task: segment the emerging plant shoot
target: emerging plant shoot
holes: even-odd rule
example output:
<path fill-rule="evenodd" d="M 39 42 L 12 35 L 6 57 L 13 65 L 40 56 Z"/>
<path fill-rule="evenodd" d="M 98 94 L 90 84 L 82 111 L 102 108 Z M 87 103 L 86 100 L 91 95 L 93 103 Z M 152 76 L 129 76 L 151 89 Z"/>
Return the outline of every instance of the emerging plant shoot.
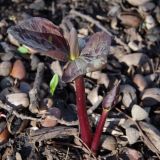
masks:
<path fill-rule="evenodd" d="M 119 83 L 121 82 L 118 82 L 114 87 L 107 95 L 104 99 L 102 105 L 102 114 L 99 121 L 97 125 L 96 131 L 94 136 L 93 139 L 91 147 L 91 149 L 96 156 L 96 154 L 99 146 L 100 140 L 100 136 L 101 136 L 104 125 L 109 112 L 115 105 L 117 101 L 117 97 L 119 93 Z"/>
<path fill-rule="evenodd" d="M 42 53 L 54 59 L 62 61 L 67 62 L 64 68 L 62 79 L 65 82 L 70 82 L 75 81 L 76 90 L 76 94 L 77 112 L 79 120 L 80 128 L 81 139 L 90 147 L 92 139 L 92 134 L 90 128 L 89 122 L 86 109 L 85 96 L 85 89 L 83 75 L 89 72 L 94 72 L 92 71 L 100 70 L 106 66 L 107 60 L 107 55 L 108 55 L 111 42 L 111 38 L 107 33 L 103 32 L 98 32 L 92 35 L 89 39 L 84 47 L 80 53 L 79 49 L 78 38 L 75 29 L 70 30 L 70 36 L 68 42 L 64 37 L 60 28 L 51 22 L 43 18 L 35 17 L 30 19 L 23 21 L 17 25 L 12 27 L 8 31 L 8 33 L 12 34 L 19 42 L 27 46 L 32 48 L 38 52 Z"/>
<path fill-rule="evenodd" d="M 49 87 L 50 85 L 50 92 L 52 96 L 53 96 L 59 81 L 59 77 L 58 74 L 54 74 L 54 75 L 51 80 L 50 83 Z"/>

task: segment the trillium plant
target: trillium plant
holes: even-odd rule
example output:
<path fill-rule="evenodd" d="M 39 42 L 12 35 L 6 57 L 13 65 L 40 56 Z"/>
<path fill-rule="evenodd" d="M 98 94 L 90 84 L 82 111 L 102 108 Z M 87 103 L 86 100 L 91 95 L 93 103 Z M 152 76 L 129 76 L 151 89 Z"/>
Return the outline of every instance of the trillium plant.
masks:
<path fill-rule="evenodd" d="M 108 55 L 111 42 L 111 37 L 107 33 L 103 32 L 98 32 L 92 35 L 88 40 L 83 48 L 79 46 L 77 34 L 76 29 L 72 28 L 67 39 L 65 39 L 63 34 L 60 28 L 48 20 L 44 18 L 35 17 L 30 19 L 23 21 L 17 25 L 9 28 L 8 32 L 17 40 L 21 43 L 45 55 L 57 60 L 61 61 L 66 62 L 66 64 L 63 69 L 62 80 L 67 83 L 72 81 L 75 83 L 76 93 L 76 98 L 77 112 L 79 121 L 81 138 L 86 145 L 92 150 L 96 153 L 98 148 L 100 137 L 102 130 L 107 114 L 111 107 L 117 95 L 118 86 L 114 87 L 111 94 L 111 97 L 107 96 L 104 100 L 103 107 L 108 109 L 103 109 L 102 118 L 101 118 L 96 131 L 95 136 L 92 134 L 87 114 L 86 108 L 85 95 L 84 76 L 87 72 L 91 72 L 95 71 L 100 70 L 106 66 L 107 60 L 107 55 Z"/>

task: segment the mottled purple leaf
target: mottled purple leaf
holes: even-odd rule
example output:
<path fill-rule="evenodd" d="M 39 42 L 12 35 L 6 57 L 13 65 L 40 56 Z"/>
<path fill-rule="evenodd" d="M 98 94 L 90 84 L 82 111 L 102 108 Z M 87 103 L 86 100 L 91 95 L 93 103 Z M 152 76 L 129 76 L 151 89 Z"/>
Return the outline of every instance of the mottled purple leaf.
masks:
<path fill-rule="evenodd" d="M 83 62 L 83 60 L 79 58 L 78 59 L 71 61 L 68 62 L 65 67 L 63 71 L 62 80 L 65 82 L 70 82 L 74 80 L 74 79 L 80 75 L 82 75 L 82 73 L 85 72 L 81 70 L 84 69 L 80 66 L 83 65 L 83 66 L 86 65 L 86 62 Z"/>
<path fill-rule="evenodd" d="M 80 75 L 83 75 L 87 73 L 88 72 L 92 72 L 98 70 L 99 70 L 105 67 L 107 62 L 107 57 L 111 43 L 111 38 L 107 33 L 103 32 L 98 32 L 91 36 L 86 45 L 84 49 L 82 49 L 81 55 L 76 60 L 72 61 L 70 61 L 68 65 L 65 67 L 64 72 L 62 79 L 66 82 L 68 82 L 72 81 L 77 77 Z"/>
<path fill-rule="evenodd" d="M 114 106 L 117 102 L 117 97 L 119 93 L 120 85 L 120 80 L 109 92 L 104 99 L 102 103 L 102 107 L 105 109 L 110 110 L 113 106 L 114 108 Z"/>
<path fill-rule="evenodd" d="M 91 57 L 98 58 L 98 56 L 103 56 L 103 55 L 107 56 L 108 54 L 111 43 L 111 38 L 107 33 L 103 32 L 98 32 L 96 33 L 91 36 L 86 44 L 85 48 L 82 50 L 81 55 L 82 56 L 86 56 Z"/>
<path fill-rule="evenodd" d="M 33 18 L 29 19 L 21 22 L 17 25 L 9 28 L 8 33 L 9 33 L 15 37 L 19 42 L 38 51 L 38 52 L 42 52 L 47 56 L 49 56 L 55 59 L 66 61 L 68 56 L 69 50 L 69 46 L 67 42 L 63 36 L 61 32 L 59 27 L 55 25 L 50 21 L 44 18 L 35 17 Z"/>
<path fill-rule="evenodd" d="M 80 52 L 85 48 L 85 46 L 88 41 L 90 37 L 91 36 L 86 36 L 84 37 L 78 37 L 79 48 Z"/>

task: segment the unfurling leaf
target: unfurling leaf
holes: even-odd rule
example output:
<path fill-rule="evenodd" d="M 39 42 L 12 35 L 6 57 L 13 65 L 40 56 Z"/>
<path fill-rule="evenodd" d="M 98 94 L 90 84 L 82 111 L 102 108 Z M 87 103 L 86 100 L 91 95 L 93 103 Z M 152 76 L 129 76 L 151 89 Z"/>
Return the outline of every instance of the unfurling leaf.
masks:
<path fill-rule="evenodd" d="M 82 49 L 81 55 L 76 59 L 74 61 L 70 61 L 65 68 L 64 71 L 63 78 L 62 76 L 63 81 L 68 82 L 72 81 L 77 77 L 84 74 L 98 70 L 104 68 L 107 62 L 107 57 L 111 43 L 111 38 L 107 33 L 103 32 L 98 32 L 91 36 L 86 45 L 84 49 Z"/>
<path fill-rule="evenodd" d="M 23 21 L 17 25 L 12 27 L 8 29 L 8 33 L 9 33 L 14 36 L 14 38 L 23 44 L 38 51 L 38 52 L 42 52 L 47 56 L 49 56 L 55 59 L 57 59 L 63 61 L 67 61 L 68 54 L 69 50 L 69 46 L 67 42 L 63 36 L 61 32 L 59 27 L 55 25 L 50 21 L 44 18 L 35 17 L 27 20 L 25 20 Z"/>
<path fill-rule="evenodd" d="M 117 97 L 119 93 L 120 84 L 120 80 L 114 87 L 114 88 L 110 90 L 106 97 L 104 99 L 102 103 L 102 107 L 105 109 L 110 110 L 113 106 L 114 108 L 114 106 L 117 102 Z"/>
<path fill-rule="evenodd" d="M 18 46 L 18 51 L 22 54 L 27 54 L 28 53 L 28 49 L 23 45 L 19 47 Z"/>
<path fill-rule="evenodd" d="M 54 74 L 54 75 L 50 82 L 50 92 L 52 95 L 53 96 L 56 88 L 58 84 L 59 79 L 58 74 Z"/>

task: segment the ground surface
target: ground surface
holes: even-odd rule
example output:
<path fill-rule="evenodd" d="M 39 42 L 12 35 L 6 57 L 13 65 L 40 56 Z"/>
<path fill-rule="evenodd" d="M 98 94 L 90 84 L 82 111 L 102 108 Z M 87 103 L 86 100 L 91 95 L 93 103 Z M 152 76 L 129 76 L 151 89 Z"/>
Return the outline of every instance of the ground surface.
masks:
<path fill-rule="evenodd" d="M 137 160 L 141 159 L 148 160 L 153 160 L 160 159 L 160 74 L 160 49 L 159 45 L 160 37 L 160 1 L 138 0 L 56 0 L 37 0 L 33 1 L 29 0 L 0 0 L 0 104 L 0 159 L 5 160 L 35 160 L 43 159 L 50 160 L 54 159 L 59 160 L 90 159 L 110 159 Z M 85 76 L 85 87 L 88 112 L 93 132 L 95 131 L 95 127 L 102 110 L 101 105 L 102 99 L 113 86 L 117 80 L 121 80 L 119 99 L 117 105 L 110 112 L 104 128 L 101 145 L 98 154 L 97 158 L 95 158 L 87 148 L 83 147 L 78 135 L 78 123 L 76 111 L 74 85 L 73 83 L 65 84 L 60 81 L 53 97 L 49 91 L 49 83 L 54 73 L 62 74 L 61 71 L 62 64 L 41 54 L 34 54 L 32 53 L 22 54 L 22 51 L 18 51 L 19 45 L 14 39 L 7 34 L 7 29 L 11 26 L 16 24 L 20 21 L 34 16 L 47 18 L 64 29 L 64 26 L 72 27 L 73 26 L 77 29 L 79 37 L 85 37 L 99 31 L 103 31 L 112 34 L 112 44 L 110 48 L 110 53 L 106 67 L 101 71 L 89 73 Z M 44 127 L 50 122 L 43 122 L 52 109 L 57 113 L 56 117 L 51 116 L 51 120 L 54 127 Z M 34 113 L 37 108 L 39 108 L 36 114 Z M 32 110 L 32 106 L 38 106 Z"/>

